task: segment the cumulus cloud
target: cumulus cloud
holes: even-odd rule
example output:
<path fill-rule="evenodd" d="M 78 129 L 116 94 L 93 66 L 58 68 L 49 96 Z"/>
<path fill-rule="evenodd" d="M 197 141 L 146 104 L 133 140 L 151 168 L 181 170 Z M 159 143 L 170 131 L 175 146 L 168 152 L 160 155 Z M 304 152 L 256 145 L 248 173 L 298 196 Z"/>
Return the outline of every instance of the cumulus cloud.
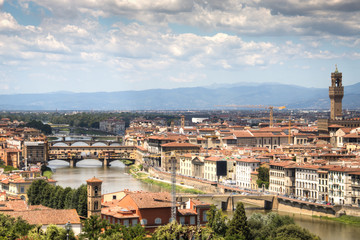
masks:
<path fill-rule="evenodd" d="M 148 25 L 166 25 L 172 23 L 186 24 L 209 30 L 222 30 L 231 31 L 238 34 L 263 35 L 281 34 L 318 35 L 326 34 L 335 35 L 353 35 L 359 33 L 360 2 L 356 0 L 313 0 L 309 1 L 295 0 L 259 0 L 255 1 L 245 0 L 225 0 L 221 1 L 215 0 L 156 0 L 152 1 L 142 0 L 105 0 L 101 1 L 85 0 L 69 1 L 33 0 L 39 5 L 49 10 L 57 17 L 66 19 L 81 18 L 85 14 L 95 17 L 104 17 L 117 16 L 138 21 Z M 27 3 L 27 0 L 20 0 Z"/>
<path fill-rule="evenodd" d="M 52 12 L 44 17 L 39 25 L 20 25 L 10 13 L 0 11 L 0 66 L 15 68 L 21 66 L 28 71 L 34 67 L 60 69 L 59 78 L 64 79 L 60 70 L 67 72 L 82 71 L 95 78 L 94 72 L 105 71 L 110 78 L 131 82 L 139 82 L 151 79 L 169 80 L 173 83 L 183 84 L 187 83 L 192 84 L 207 78 L 209 71 L 237 71 L 247 68 L 255 68 L 264 69 L 276 64 L 281 65 L 293 60 L 337 59 L 343 57 L 358 59 L 358 53 L 335 52 L 328 46 L 337 46 L 355 48 L 360 45 L 358 36 L 360 24 L 359 12 L 355 1 L 313 1 L 290 0 L 286 1 L 274 0 L 226 0 L 222 1 L 212 0 L 157 0 L 153 1 L 127 0 L 82 0 L 72 1 L 34 0 L 30 5 L 28 0 L 19 0 L 26 11 L 30 11 L 34 3 Z M 192 31 L 184 31 L 180 33 L 172 29 L 172 24 L 193 28 Z M 346 6 L 353 6 L 351 14 L 347 14 Z M 102 23 L 104 19 L 111 19 L 110 23 Z M 284 36 L 275 40 L 273 36 Z M 203 30 L 201 35 L 196 29 Z M 294 12 L 286 11 L 289 7 Z"/>

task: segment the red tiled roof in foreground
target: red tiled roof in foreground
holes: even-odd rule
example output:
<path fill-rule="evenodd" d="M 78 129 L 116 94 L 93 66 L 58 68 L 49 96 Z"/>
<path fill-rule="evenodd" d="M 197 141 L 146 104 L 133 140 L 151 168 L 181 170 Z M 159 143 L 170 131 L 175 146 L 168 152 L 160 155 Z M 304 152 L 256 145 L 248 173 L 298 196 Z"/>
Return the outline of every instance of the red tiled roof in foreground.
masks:
<path fill-rule="evenodd" d="M 132 199 L 138 207 L 139 209 L 150 208 L 170 208 L 172 204 L 171 196 L 170 193 L 164 192 L 151 193 L 149 192 L 132 192 L 127 195 L 132 198 Z"/>
<path fill-rule="evenodd" d="M 71 224 L 80 224 L 80 219 L 75 209 L 40 209 L 42 210 L 22 211 L 11 211 L 4 213 L 10 216 L 15 218 L 20 217 L 26 221 L 30 224 L 36 224 L 47 225 L 51 224 L 60 225 L 66 224 L 69 220 Z"/>

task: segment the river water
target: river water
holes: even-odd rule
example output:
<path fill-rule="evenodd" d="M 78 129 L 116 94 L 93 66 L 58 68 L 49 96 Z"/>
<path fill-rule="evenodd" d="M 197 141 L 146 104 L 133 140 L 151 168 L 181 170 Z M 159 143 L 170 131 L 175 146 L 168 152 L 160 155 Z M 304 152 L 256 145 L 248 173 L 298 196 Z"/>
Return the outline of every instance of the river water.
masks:
<path fill-rule="evenodd" d="M 109 193 L 128 189 L 133 191 L 140 190 L 152 192 L 165 191 L 160 187 L 138 181 L 130 175 L 128 173 L 128 169 L 124 164 L 119 161 L 112 162 L 110 167 L 103 168 L 100 161 L 96 160 L 84 160 L 78 163 L 77 164 L 77 168 L 69 168 L 68 163 L 56 160 L 49 163 L 49 167 L 55 171 L 53 175 L 54 180 L 58 181 L 57 184 L 64 187 L 78 188 L 82 184 L 86 184 L 86 180 L 95 176 L 103 181 L 102 189 L 102 193 Z M 294 218 L 295 222 L 315 234 L 320 236 L 324 240 L 351 240 L 360 239 L 360 227 L 322 219 L 316 218 L 309 216 L 289 213 L 279 212 L 282 215 L 289 215 Z M 247 215 L 250 215 L 255 212 L 265 213 L 265 211 L 260 209 L 253 205 L 245 204 Z M 213 202 L 209 198 L 209 202 L 216 204 L 221 204 L 217 202 Z"/>

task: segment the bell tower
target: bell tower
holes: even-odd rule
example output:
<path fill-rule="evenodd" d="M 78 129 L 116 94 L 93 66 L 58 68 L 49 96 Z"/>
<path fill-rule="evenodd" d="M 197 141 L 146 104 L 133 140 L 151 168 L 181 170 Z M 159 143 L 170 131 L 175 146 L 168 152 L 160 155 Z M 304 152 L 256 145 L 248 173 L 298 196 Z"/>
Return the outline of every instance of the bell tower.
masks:
<path fill-rule="evenodd" d="M 336 66 L 335 72 L 331 73 L 331 85 L 329 88 L 329 95 L 331 103 L 330 114 L 330 119 L 333 120 L 341 120 L 342 118 L 342 99 L 344 95 L 344 88 L 342 85 L 342 73 L 338 72 L 337 65 Z"/>
<path fill-rule="evenodd" d="M 92 215 L 96 215 L 101 216 L 101 192 L 102 180 L 101 180 L 94 177 L 92 178 L 87 180 L 87 206 L 88 210 L 87 217 L 89 217 Z"/>

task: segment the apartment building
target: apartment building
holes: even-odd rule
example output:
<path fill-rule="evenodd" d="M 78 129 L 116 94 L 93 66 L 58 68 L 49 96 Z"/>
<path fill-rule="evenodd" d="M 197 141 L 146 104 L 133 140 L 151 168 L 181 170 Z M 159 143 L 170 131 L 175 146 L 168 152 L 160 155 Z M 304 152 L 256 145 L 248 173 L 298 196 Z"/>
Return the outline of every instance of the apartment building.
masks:
<path fill-rule="evenodd" d="M 324 201 L 328 202 L 329 201 L 328 190 L 328 171 L 323 169 L 319 169 L 318 172 L 318 198 L 320 201 Z"/>
<path fill-rule="evenodd" d="M 212 156 L 204 159 L 204 178 L 210 181 L 216 181 L 218 180 L 217 175 L 217 171 L 216 166 L 217 168 L 216 162 L 221 160 L 223 158 L 219 157 Z"/>
<path fill-rule="evenodd" d="M 359 171 L 349 173 L 351 181 L 350 183 L 351 185 L 351 196 L 350 194 L 351 200 L 351 205 L 356 207 L 360 207 L 360 168 Z"/>
<path fill-rule="evenodd" d="M 296 163 L 293 161 L 281 161 L 279 162 L 272 162 L 268 165 L 270 165 L 269 178 L 269 191 L 276 193 L 282 194 L 293 195 L 295 192 L 295 171 Z"/>
<path fill-rule="evenodd" d="M 318 174 L 317 169 L 318 171 L 319 166 L 311 165 L 300 165 L 295 168 L 295 195 L 298 197 L 305 198 L 313 200 L 318 200 L 318 184 L 319 186 L 318 178 Z"/>
<path fill-rule="evenodd" d="M 260 161 L 253 158 L 243 158 L 241 159 L 236 159 L 236 175 L 235 173 L 236 179 L 236 185 L 240 187 L 245 188 L 251 189 L 251 183 L 252 179 L 251 177 L 251 173 L 256 171 L 260 164 Z"/>

